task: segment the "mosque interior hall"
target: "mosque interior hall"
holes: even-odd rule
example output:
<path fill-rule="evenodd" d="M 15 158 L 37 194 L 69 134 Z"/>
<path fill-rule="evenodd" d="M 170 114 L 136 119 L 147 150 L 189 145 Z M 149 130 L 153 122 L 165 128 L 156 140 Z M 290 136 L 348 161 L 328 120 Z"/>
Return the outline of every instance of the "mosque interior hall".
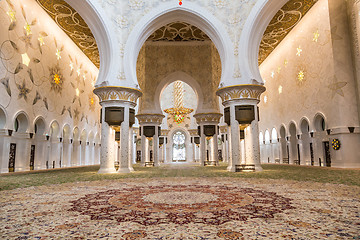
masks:
<path fill-rule="evenodd" d="M 0 193 L 0 238 L 9 239 L 138 239 L 359 239 L 360 216 L 360 0 L 54 0 L 1 0 L 0 8 Z"/>

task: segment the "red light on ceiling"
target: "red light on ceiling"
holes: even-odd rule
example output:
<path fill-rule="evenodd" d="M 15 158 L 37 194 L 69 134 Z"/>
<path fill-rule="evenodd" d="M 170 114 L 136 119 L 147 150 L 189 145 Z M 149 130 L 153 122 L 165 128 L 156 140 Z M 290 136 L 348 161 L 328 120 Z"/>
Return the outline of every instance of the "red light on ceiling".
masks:
<path fill-rule="evenodd" d="M 182 0 L 179 0 L 179 4 L 181 7 L 182 4 Z"/>

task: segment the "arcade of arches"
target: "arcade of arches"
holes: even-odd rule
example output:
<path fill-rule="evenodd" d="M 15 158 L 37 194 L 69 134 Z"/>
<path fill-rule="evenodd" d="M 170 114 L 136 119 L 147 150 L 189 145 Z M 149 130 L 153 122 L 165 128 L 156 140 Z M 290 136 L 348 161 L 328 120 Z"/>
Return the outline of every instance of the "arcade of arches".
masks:
<path fill-rule="evenodd" d="M 344 168 L 360 168 L 360 129 L 359 124 L 360 94 L 360 2 L 355 0 L 281 1 L 250 0 L 242 1 L 185 1 L 180 6 L 178 1 L 79 1 L 9 0 L 0 2 L 1 41 L 0 86 L 0 173 L 100 164 L 99 173 L 128 173 L 133 171 L 132 165 L 138 163 L 144 166 L 154 167 L 173 162 L 195 163 L 204 166 L 226 163 L 229 171 L 262 171 L 261 163 L 272 163 Z"/>

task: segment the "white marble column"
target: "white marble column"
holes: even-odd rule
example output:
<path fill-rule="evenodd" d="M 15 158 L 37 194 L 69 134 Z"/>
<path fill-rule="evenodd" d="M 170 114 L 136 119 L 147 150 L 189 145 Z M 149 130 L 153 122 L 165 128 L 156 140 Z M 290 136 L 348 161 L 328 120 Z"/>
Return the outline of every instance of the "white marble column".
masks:
<path fill-rule="evenodd" d="M 211 154 L 211 161 L 215 161 L 215 164 L 218 165 L 219 165 L 218 154 L 218 142 L 217 135 L 218 137 L 217 130 L 217 129 L 215 129 L 215 134 L 212 138 L 211 141 L 212 139 Z M 217 126 L 215 126 L 216 128 L 217 128 Z"/>
<path fill-rule="evenodd" d="M 71 167 L 71 154 L 72 146 L 70 142 L 70 139 L 63 139 L 63 151 L 62 166 L 65 167 Z M 36 161 L 36 153 L 35 155 L 35 163 Z M 37 149 L 37 146 L 36 147 Z"/>
<path fill-rule="evenodd" d="M 145 166 L 145 162 L 147 161 L 147 140 L 144 134 L 144 127 L 142 126 L 140 126 L 141 130 L 141 166 Z"/>
<path fill-rule="evenodd" d="M 10 138 L 8 135 L 8 130 L 6 129 L 1 129 L 0 132 L 0 173 L 8 173 L 9 169 L 8 168 L 9 159 L 10 145 Z"/>
<path fill-rule="evenodd" d="M 260 146 L 258 138 L 259 134 L 259 130 L 258 121 L 259 123 L 258 115 L 259 117 L 258 111 L 257 104 L 254 105 L 255 113 L 255 120 L 253 120 L 250 126 L 250 133 L 252 144 L 251 155 L 252 153 L 253 158 L 253 162 L 255 165 L 255 171 L 261 171 L 264 169 L 261 167 L 260 156 Z"/>
<path fill-rule="evenodd" d="M 245 144 L 245 140 L 243 139 L 241 140 L 240 141 L 240 148 L 241 156 L 240 163 L 242 164 L 246 164 L 246 153 Z"/>
<path fill-rule="evenodd" d="M 129 149 L 130 151 L 129 144 L 129 137 L 130 133 L 129 128 L 130 128 L 129 121 L 129 107 L 127 104 L 123 106 L 124 108 L 124 120 L 121 124 L 120 137 L 120 148 L 121 150 L 119 162 L 119 168 L 117 172 L 120 173 L 129 173 L 131 172 L 130 165 L 129 160 L 130 162 L 129 155 Z"/>
<path fill-rule="evenodd" d="M 193 157 L 193 162 L 196 162 L 196 150 L 195 137 L 192 137 L 192 143 Z"/>
<path fill-rule="evenodd" d="M 44 135 L 36 135 L 36 133 L 34 138 L 35 146 L 35 153 L 34 166 L 34 170 L 39 170 L 46 169 L 46 147 L 47 143 L 46 139 Z"/>
<path fill-rule="evenodd" d="M 15 172 L 25 171 L 29 171 L 30 169 L 30 146 L 31 142 L 28 133 L 13 133 L 14 139 L 17 145 L 16 148 L 15 170 Z"/>
<path fill-rule="evenodd" d="M 240 147 L 240 133 L 239 124 L 235 116 L 235 105 L 234 103 L 230 103 L 230 119 L 231 127 L 230 125 L 231 133 L 231 148 L 232 156 L 231 167 L 227 169 L 231 172 L 235 172 L 235 165 L 241 164 L 240 163 L 241 156 Z"/>
<path fill-rule="evenodd" d="M 164 143 L 162 148 L 163 152 L 163 159 L 165 164 L 167 162 L 166 157 L 166 151 L 167 153 L 166 148 L 167 146 L 166 141 L 166 137 L 164 137 Z"/>
<path fill-rule="evenodd" d="M 204 166 L 205 162 L 207 159 L 206 142 L 206 140 L 204 132 L 204 125 L 202 124 L 200 124 L 200 166 Z"/>
<path fill-rule="evenodd" d="M 153 153 L 154 163 L 155 167 L 156 167 L 160 166 L 159 155 L 159 129 L 157 125 L 155 125 L 155 135 L 153 139 Z"/>
<path fill-rule="evenodd" d="M 115 138 L 113 138 L 113 131 L 109 125 L 105 121 L 105 112 L 103 109 L 102 114 L 101 135 L 101 142 L 100 163 L 100 168 L 98 172 L 99 173 L 101 174 L 106 173 L 116 173 L 116 170 L 114 165 L 114 161 L 115 161 L 113 153 L 113 149 L 112 149 L 114 144 Z"/>
<path fill-rule="evenodd" d="M 129 158 L 128 156 L 129 166 L 130 172 L 133 172 L 134 170 L 133 166 L 134 158 L 134 139 L 133 128 L 134 127 L 130 126 L 129 131 L 129 142 L 128 140 L 129 148 Z"/>
<path fill-rule="evenodd" d="M 72 159 L 71 166 L 80 166 L 81 151 L 81 147 L 80 142 L 79 140 L 73 139 L 72 146 Z"/>

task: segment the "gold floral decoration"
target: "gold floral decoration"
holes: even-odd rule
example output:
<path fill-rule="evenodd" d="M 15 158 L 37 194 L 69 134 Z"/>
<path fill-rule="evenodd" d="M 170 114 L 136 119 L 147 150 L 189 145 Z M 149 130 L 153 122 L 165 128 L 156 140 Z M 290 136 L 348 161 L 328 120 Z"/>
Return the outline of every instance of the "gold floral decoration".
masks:
<path fill-rule="evenodd" d="M 35 0 L 49 15 L 56 23 L 73 41 L 84 53 L 94 64 L 95 66 L 100 67 L 100 61 L 98 48 L 94 37 L 90 29 L 84 20 L 68 3 L 63 0 Z"/>
<path fill-rule="evenodd" d="M 53 90 L 57 93 L 61 93 L 61 92 L 63 88 L 64 79 L 60 69 L 59 65 L 55 65 L 54 67 L 50 68 L 49 67 L 50 77 L 51 90 Z"/>

